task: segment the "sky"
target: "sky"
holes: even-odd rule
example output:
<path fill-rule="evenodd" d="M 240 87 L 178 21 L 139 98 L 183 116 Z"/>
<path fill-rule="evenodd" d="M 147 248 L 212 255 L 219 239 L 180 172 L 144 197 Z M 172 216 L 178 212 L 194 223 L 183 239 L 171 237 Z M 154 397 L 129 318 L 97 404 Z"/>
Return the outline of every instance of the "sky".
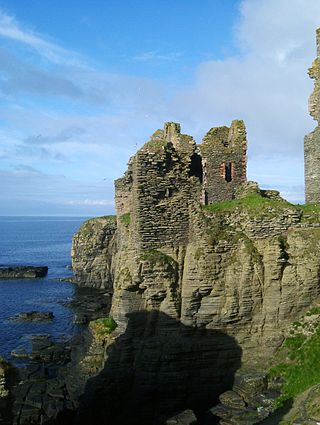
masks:
<path fill-rule="evenodd" d="M 306 73 L 316 55 L 315 31 L 320 25 L 320 0 L 158 0 L 70 0 L 63 2 L 48 0 L 0 0 L 0 215 L 61 215 L 94 216 L 114 213 L 114 194 L 113 181 L 124 173 L 129 158 L 148 140 L 150 135 L 167 121 L 181 122 L 182 132 L 193 136 L 198 144 L 211 127 L 230 124 L 233 119 L 244 119 L 248 135 L 248 179 L 258 181 L 261 187 L 276 189 L 291 202 L 304 202 L 303 137 L 317 125 L 308 114 L 308 98 L 314 86 Z"/>

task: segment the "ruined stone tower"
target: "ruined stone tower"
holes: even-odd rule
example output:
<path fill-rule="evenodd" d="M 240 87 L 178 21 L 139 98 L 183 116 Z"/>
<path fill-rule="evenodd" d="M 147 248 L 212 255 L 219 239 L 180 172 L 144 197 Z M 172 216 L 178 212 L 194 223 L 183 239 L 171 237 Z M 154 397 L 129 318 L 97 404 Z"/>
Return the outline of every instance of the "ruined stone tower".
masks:
<path fill-rule="evenodd" d="M 313 132 L 305 136 L 304 146 L 305 164 L 305 193 L 306 203 L 320 204 L 320 126 L 319 128 L 320 120 L 320 27 L 317 31 L 317 57 L 314 61 L 311 68 L 309 70 L 309 74 L 312 79 L 314 79 L 314 90 L 309 99 L 309 110 L 310 114 L 318 123 L 318 125 Z"/>
<path fill-rule="evenodd" d="M 230 129 L 227 127 L 220 127 L 212 128 L 205 136 L 202 143 L 199 147 L 202 159 L 203 175 L 203 203 L 208 204 L 224 200 L 228 200 L 234 198 L 235 189 L 242 183 L 246 181 L 247 158 L 246 153 L 247 149 L 246 134 L 245 126 L 243 121 L 236 120 L 232 122 Z"/>
<path fill-rule="evenodd" d="M 150 140 L 130 159 L 128 170 L 123 178 L 116 180 L 116 205 L 118 216 L 130 215 L 131 222 L 140 238 L 135 243 L 144 249 L 153 248 L 173 243 L 173 236 L 175 244 L 184 244 L 188 240 L 189 232 L 190 209 L 193 205 L 201 203 L 208 204 L 234 198 L 237 187 L 246 180 L 246 150 L 247 146 L 245 124 L 241 121 L 233 121 L 230 128 L 226 127 L 212 128 L 204 138 L 202 144 L 197 145 L 192 137 L 181 133 L 180 125 L 172 122 L 166 123 L 163 130 L 158 130 L 152 135 Z"/>

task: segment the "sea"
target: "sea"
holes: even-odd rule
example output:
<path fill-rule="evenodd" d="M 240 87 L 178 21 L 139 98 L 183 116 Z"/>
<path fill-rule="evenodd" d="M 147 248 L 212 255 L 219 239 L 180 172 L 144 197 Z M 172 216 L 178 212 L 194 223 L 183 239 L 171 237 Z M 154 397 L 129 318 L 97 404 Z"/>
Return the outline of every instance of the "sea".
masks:
<path fill-rule="evenodd" d="M 73 235 L 88 217 L 0 217 L 0 266 L 6 266 L 27 265 L 48 266 L 49 270 L 47 277 L 36 279 L 0 280 L 0 355 L 10 361 L 16 362 L 10 354 L 12 350 L 23 345 L 33 334 L 49 334 L 55 339 L 71 337 L 74 331 L 73 313 L 68 304 L 72 299 L 75 289 L 74 284 L 60 280 L 72 276 L 71 265 L 71 244 Z M 51 311 L 54 315 L 53 321 L 43 322 L 24 322 L 13 320 L 17 313 L 35 311 Z"/>

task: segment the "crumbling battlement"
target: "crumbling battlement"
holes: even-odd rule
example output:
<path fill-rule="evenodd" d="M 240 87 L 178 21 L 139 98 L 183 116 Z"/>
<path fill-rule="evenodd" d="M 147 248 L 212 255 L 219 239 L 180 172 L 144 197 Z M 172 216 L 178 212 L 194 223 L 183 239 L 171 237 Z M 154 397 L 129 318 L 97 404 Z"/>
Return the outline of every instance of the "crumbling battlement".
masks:
<path fill-rule="evenodd" d="M 233 121 L 230 128 L 222 127 L 212 128 L 205 136 L 201 145 L 197 145 L 192 137 L 181 133 L 180 124 L 170 122 L 166 123 L 163 130 L 157 130 L 150 139 L 130 160 L 128 170 L 123 178 L 116 180 L 116 206 L 119 219 L 125 215 L 130 214 L 130 221 L 140 239 L 135 242 L 142 248 L 154 247 L 173 244 L 184 245 L 188 242 L 190 209 L 197 203 L 209 204 L 215 202 L 234 198 L 236 188 L 246 180 L 246 131 L 243 121 Z"/>

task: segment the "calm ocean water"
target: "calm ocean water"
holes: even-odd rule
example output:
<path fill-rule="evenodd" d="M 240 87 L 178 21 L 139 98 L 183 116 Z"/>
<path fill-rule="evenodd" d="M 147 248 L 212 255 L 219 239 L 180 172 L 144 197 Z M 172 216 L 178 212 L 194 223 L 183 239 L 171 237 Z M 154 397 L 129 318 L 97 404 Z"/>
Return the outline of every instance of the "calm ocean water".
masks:
<path fill-rule="evenodd" d="M 42 279 L 18 280 L 0 280 L 0 355 L 12 360 L 10 356 L 10 351 L 20 345 L 30 334 L 47 333 L 55 337 L 60 337 L 64 335 L 71 335 L 73 330 L 72 319 L 72 311 L 64 304 L 73 297 L 74 285 L 69 283 L 59 282 L 58 278 L 70 276 L 71 272 L 68 268 L 71 264 L 70 254 L 72 235 L 77 231 L 81 224 L 86 218 L 58 217 L 0 217 L 0 265 L 47 265 L 49 269 L 48 277 Z M 45 311 L 52 311 L 55 317 L 53 321 L 39 323 L 15 322 L 10 320 L 15 314 L 32 310 Z"/>

